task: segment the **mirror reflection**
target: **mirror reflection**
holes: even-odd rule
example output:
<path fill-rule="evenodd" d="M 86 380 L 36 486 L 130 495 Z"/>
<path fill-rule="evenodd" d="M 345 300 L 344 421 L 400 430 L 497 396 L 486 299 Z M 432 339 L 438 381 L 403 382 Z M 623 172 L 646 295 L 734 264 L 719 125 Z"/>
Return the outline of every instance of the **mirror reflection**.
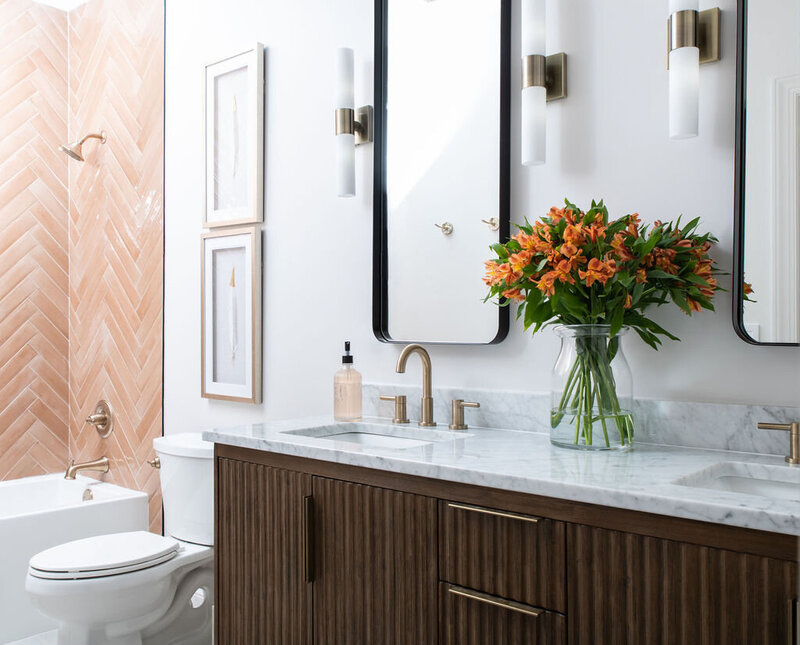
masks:
<path fill-rule="evenodd" d="M 502 23 L 501 0 L 385 0 L 385 76 L 382 83 L 385 100 L 385 174 L 384 211 L 386 236 L 382 332 L 386 340 L 461 343 L 491 343 L 498 335 L 498 311 L 484 304 L 483 259 L 490 244 L 495 243 L 507 225 L 507 180 L 501 171 L 501 158 L 508 155 L 501 145 Z"/>
<path fill-rule="evenodd" d="M 743 100 L 745 104 L 743 180 L 744 252 L 742 262 L 744 286 L 742 319 L 744 331 L 754 341 L 765 343 L 800 343 L 800 41 L 797 36 L 800 23 L 800 0 L 758 0 L 746 4 Z"/>

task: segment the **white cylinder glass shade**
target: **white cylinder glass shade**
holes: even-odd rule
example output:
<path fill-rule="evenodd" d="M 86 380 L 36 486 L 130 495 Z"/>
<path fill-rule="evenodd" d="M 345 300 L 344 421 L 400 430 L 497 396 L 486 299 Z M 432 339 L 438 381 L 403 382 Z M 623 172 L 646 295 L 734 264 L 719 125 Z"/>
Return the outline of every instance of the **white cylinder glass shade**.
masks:
<path fill-rule="evenodd" d="M 336 175 L 337 193 L 339 197 L 353 197 L 355 193 L 355 138 L 353 134 L 336 134 Z M 354 51 L 349 48 L 339 48 L 336 53 L 336 109 L 345 108 L 354 109 Z"/>
<path fill-rule="evenodd" d="M 545 25 L 546 21 L 545 0 L 522 0 L 521 7 L 521 53 L 523 57 L 536 54 L 545 55 L 546 41 L 546 32 Z"/>
<path fill-rule="evenodd" d="M 336 141 L 337 193 L 339 197 L 351 197 L 355 196 L 355 139 L 353 134 L 340 134 L 335 137 Z"/>
<path fill-rule="evenodd" d="M 354 108 L 354 53 L 352 48 L 339 48 L 336 53 L 336 108 Z"/>
<path fill-rule="evenodd" d="M 684 47 L 671 51 L 669 55 L 669 133 L 671 138 L 677 139 L 693 137 L 698 135 L 699 107 L 699 49 L 695 47 Z"/>
<path fill-rule="evenodd" d="M 529 87 L 522 90 L 521 97 L 521 163 L 526 166 L 544 164 L 546 156 L 546 87 Z"/>

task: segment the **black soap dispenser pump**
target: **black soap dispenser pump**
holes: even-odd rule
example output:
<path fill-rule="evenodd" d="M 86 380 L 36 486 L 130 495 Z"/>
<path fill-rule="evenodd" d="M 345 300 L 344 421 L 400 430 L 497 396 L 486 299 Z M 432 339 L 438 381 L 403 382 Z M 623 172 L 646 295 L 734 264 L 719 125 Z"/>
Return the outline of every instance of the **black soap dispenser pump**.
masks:
<path fill-rule="evenodd" d="M 353 366 L 353 357 L 350 352 L 350 341 L 345 341 L 345 353 L 342 357 L 342 367 L 334 374 L 334 420 L 339 421 L 356 421 L 361 419 L 362 413 L 362 376 Z"/>

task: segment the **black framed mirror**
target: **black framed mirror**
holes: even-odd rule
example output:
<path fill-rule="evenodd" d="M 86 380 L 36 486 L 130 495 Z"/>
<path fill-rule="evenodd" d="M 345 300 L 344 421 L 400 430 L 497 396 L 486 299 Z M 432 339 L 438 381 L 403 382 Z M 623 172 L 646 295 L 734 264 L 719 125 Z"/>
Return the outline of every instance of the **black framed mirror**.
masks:
<path fill-rule="evenodd" d="M 778 0 L 751 2 L 739 0 L 738 7 L 734 258 L 733 293 L 733 322 L 737 334 L 748 343 L 761 345 L 800 346 L 800 41 L 796 36 L 800 18 L 800 0 Z"/>
<path fill-rule="evenodd" d="M 487 290 L 482 280 L 490 244 L 509 238 L 510 104 L 510 0 L 375 0 L 375 126 L 373 276 L 373 330 L 379 340 L 387 342 L 418 342 L 448 344 L 492 344 L 504 340 L 509 328 L 508 308 L 482 302 Z"/>

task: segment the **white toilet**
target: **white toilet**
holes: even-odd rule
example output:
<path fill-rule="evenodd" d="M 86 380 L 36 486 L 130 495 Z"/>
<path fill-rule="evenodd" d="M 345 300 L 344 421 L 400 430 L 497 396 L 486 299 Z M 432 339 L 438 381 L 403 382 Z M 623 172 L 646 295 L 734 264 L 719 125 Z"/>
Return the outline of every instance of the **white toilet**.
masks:
<path fill-rule="evenodd" d="M 25 588 L 39 610 L 59 622 L 58 645 L 209 645 L 212 641 L 213 569 L 213 443 L 203 441 L 198 433 L 186 433 L 154 439 L 154 447 L 161 463 L 160 475 L 165 513 L 165 537 L 142 531 L 105 535 L 69 542 L 41 552 L 31 558 Z"/>

